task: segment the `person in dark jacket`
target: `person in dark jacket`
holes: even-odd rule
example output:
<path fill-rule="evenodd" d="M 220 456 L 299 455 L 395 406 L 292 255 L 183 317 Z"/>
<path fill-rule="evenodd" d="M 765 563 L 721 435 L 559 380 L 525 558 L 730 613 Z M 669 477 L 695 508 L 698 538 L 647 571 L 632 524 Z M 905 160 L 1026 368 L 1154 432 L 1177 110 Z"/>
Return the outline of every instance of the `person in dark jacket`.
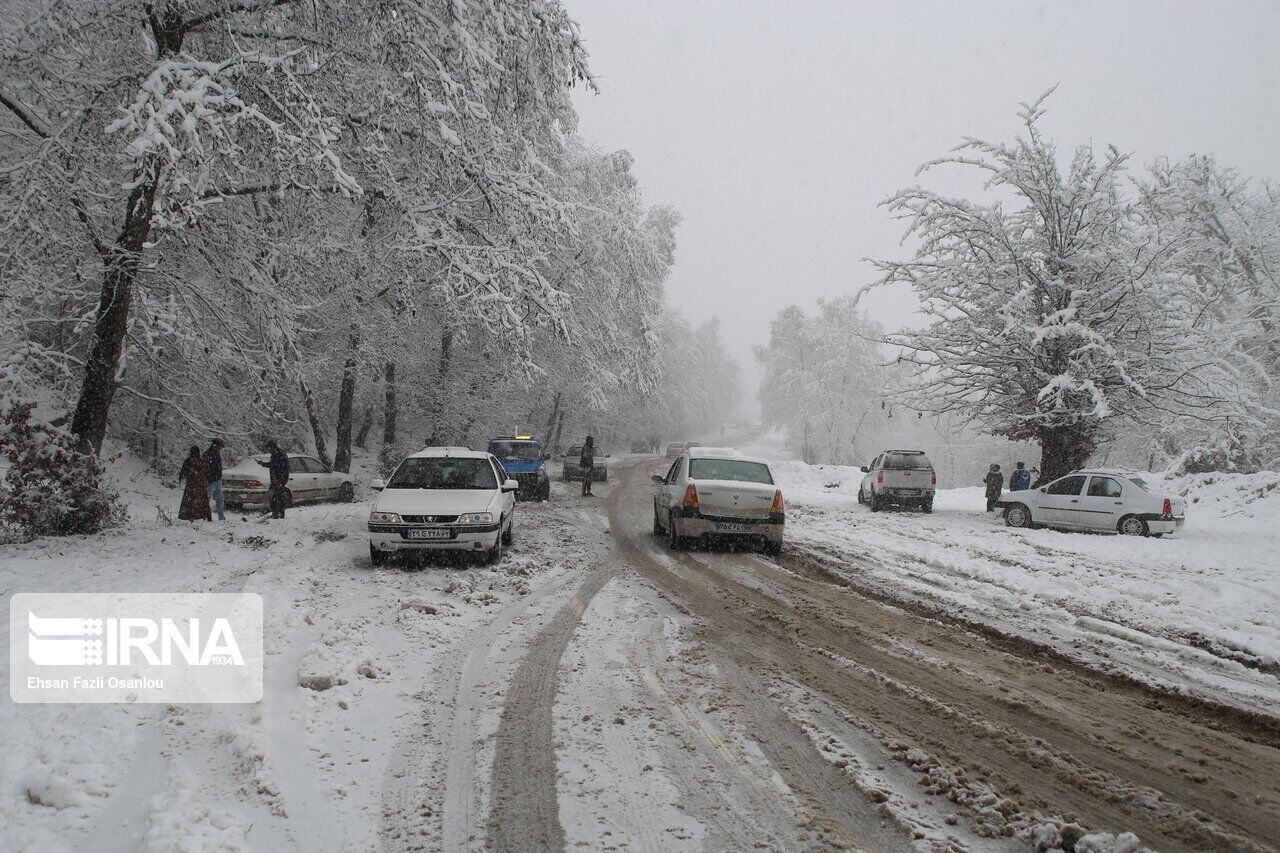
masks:
<path fill-rule="evenodd" d="M 273 518 L 284 518 L 287 501 L 287 492 L 286 487 L 290 473 L 289 461 L 288 457 L 280 448 L 277 442 L 271 441 L 267 444 L 270 455 L 268 462 L 258 462 L 268 469 L 269 479 L 268 500 Z"/>
<path fill-rule="evenodd" d="M 1030 486 L 1032 481 L 1032 476 L 1030 471 L 1026 469 L 1024 463 L 1020 461 L 1016 463 L 1015 471 L 1010 475 L 1009 485 L 1011 491 L 1027 490 Z"/>
<path fill-rule="evenodd" d="M 591 487 L 594 472 L 595 449 L 593 436 L 587 436 L 580 455 L 580 465 L 582 472 L 582 496 L 592 496 Z"/>
<path fill-rule="evenodd" d="M 223 444 L 222 439 L 214 438 L 203 456 L 208 468 L 207 483 L 208 498 L 213 501 L 214 508 L 220 521 L 225 521 L 225 502 L 222 485 L 223 461 L 221 455 Z"/>
<path fill-rule="evenodd" d="M 180 520 L 211 520 L 207 489 L 207 464 L 201 455 L 198 446 L 193 446 L 183 464 L 178 475 L 179 481 L 186 480 L 178 516 Z"/>
<path fill-rule="evenodd" d="M 995 509 L 996 502 L 1000 500 L 1001 494 L 1003 489 L 1004 479 L 1003 475 L 998 464 L 992 464 L 987 475 L 984 479 L 984 483 L 986 487 L 986 496 L 987 504 L 986 511 L 990 512 Z"/>

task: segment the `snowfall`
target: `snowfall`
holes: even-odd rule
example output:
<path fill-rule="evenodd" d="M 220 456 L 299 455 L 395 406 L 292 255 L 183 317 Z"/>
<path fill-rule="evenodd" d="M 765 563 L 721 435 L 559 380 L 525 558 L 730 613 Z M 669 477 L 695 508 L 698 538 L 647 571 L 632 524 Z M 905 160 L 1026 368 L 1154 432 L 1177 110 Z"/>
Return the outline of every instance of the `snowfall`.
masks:
<path fill-rule="evenodd" d="M 111 469 L 132 516 L 127 526 L 101 535 L 0 546 L 0 587 L 7 597 L 20 592 L 252 592 L 265 600 L 265 698 L 257 705 L 4 704 L 0 711 L 0 850 L 372 849 L 395 823 L 387 791 L 425 765 L 427 785 L 487 777 L 492 756 L 481 746 L 497 727 L 502 701 L 476 686 L 498 680 L 519 662 L 521 619 L 533 630 L 550 619 L 609 531 L 586 524 L 566 528 L 552 503 L 525 512 L 518 541 L 496 568 L 455 565 L 372 568 L 363 536 L 371 492 L 361 486 L 356 503 L 298 506 L 282 521 L 267 521 L 259 513 L 229 513 L 228 522 L 170 522 L 180 495 L 124 454 Z M 894 600 L 935 608 L 977 628 L 1020 639 L 1115 675 L 1276 718 L 1280 709 L 1280 473 L 1153 478 L 1188 500 L 1187 526 L 1161 540 L 1007 528 L 984 509 L 981 486 L 940 490 L 933 513 L 871 513 L 855 500 L 862 474 L 857 469 L 778 461 L 775 468 L 788 508 L 787 548 L 818 555 Z M 631 618 L 616 596 L 601 595 L 584 620 L 561 666 L 590 669 L 616 654 L 610 620 Z M 569 842 L 592 846 L 599 830 L 592 810 L 565 806 L 560 815 Z M 473 846 L 467 827 L 436 816 L 419 824 L 432 832 L 431 850 Z M 588 727 L 562 737 L 561 767 L 585 767 L 595 760 Z M 596 700 L 567 684 L 558 721 Z M 743 448 L 776 459 L 786 456 L 774 440 Z M 636 796 L 670 800 L 658 776 Z M 477 744 L 473 754 L 444 750 L 445 743 Z M 699 849 L 695 827 L 688 828 L 684 849 Z M 681 849 L 680 835 L 664 838 L 666 849 Z M 622 575 L 613 584 L 640 584 Z"/>

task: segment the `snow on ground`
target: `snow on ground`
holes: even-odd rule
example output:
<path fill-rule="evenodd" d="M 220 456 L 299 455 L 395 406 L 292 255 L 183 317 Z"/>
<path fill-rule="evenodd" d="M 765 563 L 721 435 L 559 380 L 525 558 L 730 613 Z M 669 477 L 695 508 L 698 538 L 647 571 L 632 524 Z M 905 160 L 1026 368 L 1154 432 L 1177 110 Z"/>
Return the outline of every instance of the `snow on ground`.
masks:
<path fill-rule="evenodd" d="M 454 652 L 454 645 L 539 582 L 564 572 L 574 549 L 558 547 L 559 559 L 545 558 L 551 542 L 530 523 L 497 570 L 440 562 L 372 569 L 364 533 L 368 502 L 296 506 L 282 522 L 255 512 L 228 512 L 228 522 L 168 523 L 157 507 L 175 517 L 180 493 L 163 486 L 128 456 L 113 464 L 113 475 L 132 512 L 129 526 L 96 536 L 53 539 L 0 547 L 0 589 L 7 595 L 22 592 L 254 592 L 264 598 L 266 664 L 264 698 L 259 705 L 99 705 L 2 703 L 0 717 L 6 747 L 0 757 L 0 850 L 103 850 L 368 849 L 377 846 L 385 791 L 400 746 L 422 728 L 423 698 L 439 688 L 422 680 Z M 4 607 L 0 629 L 7 660 L 9 610 Z M 539 508 L 531 507 L 521 521 L 532 522 Z"/>
<path fill-rule="evenodd" d="M 1160 539 L 1007 528 L 997 513 L 986 513 L 982 486 L 938 491 L 933 515 L 901 510 L 874 514 L 855 500 L 863 475 L 858 468 L 780 461 L 772 467 L 788 503 L 788 539 L 794 546 L 836 560 L 851 579 L 878 587 L 894 597 L 924 601 L 1009 635 L 1028 638 L 1100 668 L 1280 717 L 1280 528 L 1280 474 L 1208 475 L 1151 479 L 1188 499 L 1187 524 L 1178 534 Z M 768 444 L 748 451 L 768 452 Z"/>

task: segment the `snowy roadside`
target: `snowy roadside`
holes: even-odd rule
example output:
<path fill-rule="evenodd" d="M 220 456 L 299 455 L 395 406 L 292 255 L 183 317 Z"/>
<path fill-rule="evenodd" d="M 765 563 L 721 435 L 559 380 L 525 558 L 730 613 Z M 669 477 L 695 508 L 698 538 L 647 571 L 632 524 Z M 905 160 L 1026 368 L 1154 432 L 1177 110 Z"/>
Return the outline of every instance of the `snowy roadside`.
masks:
<path fill-rule="evenodd" d="M 773 466 L 788 501 L 789 542 L 800 551 L 817 556 L 850 579 L 901 600 L 923 602 L 1009 636 L 1026 638 L 1102 670 L 1280 718 L 1280 533 L 1273 523 L 1280 515 L 1280 474 L 1222 475 L 1179 479 L 1166 484 L 1189 499 L 1187 528 L 1163 540 L 1006 528 L 997 515 L 984 513 L 982 487 L 940 490 L 933 515 L 904 511 L 873 514 L 855 500 L 863 474 L 856 468 L 784 461 Z"/>
<path fill-rule="evenodd" d="M 102 849 L 366 849 L 377 846 L 387 788 L 397 772 L 398 747 L 422 727 L 423 710 L 443 701 L 429 675 L 451 662 L 457 642 L 568 569 L 558 555 L 549 558 L 549 536 L 539 532 L 541 507 L 523 507 L 521 538 L 496 570 L 440 564 L 372 569 L 364 533 L 367 503 L 299 506 L 282 521 L 265 521 L 260 514 L 229 513 L 227 522 L 165 523 L 155 506 L 176 507 L 177 493 L 125 465 L 115 472 L 132 510 L 130 526 L 101 535 L 0 547 L 0 588 L 4 593 L 86 591 L 157 592 L 247 591 L 264 598 L 266 665 L 264 699 L 259 705 L 20 705 L 9 700 L 7 666 L 0 723 L 7 736 L 0 762 L 0 850 Z M 3 611 L 3 656 L 8 657 L 8 606 Z"/>

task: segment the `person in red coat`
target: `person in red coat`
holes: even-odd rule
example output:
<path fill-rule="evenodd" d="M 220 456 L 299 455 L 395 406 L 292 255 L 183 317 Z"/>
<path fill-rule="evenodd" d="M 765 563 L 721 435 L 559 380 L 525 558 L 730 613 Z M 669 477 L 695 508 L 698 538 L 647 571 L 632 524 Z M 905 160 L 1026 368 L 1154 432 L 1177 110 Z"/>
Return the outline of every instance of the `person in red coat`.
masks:
<path fill-rule="evenodd" d="M 186 480 L 178 516 L 180 520 L 212 520 L 207 490 L 208 464 L 202 457 L 198 447 L 193 446 L 179 473 L 179 480 Z"/>

